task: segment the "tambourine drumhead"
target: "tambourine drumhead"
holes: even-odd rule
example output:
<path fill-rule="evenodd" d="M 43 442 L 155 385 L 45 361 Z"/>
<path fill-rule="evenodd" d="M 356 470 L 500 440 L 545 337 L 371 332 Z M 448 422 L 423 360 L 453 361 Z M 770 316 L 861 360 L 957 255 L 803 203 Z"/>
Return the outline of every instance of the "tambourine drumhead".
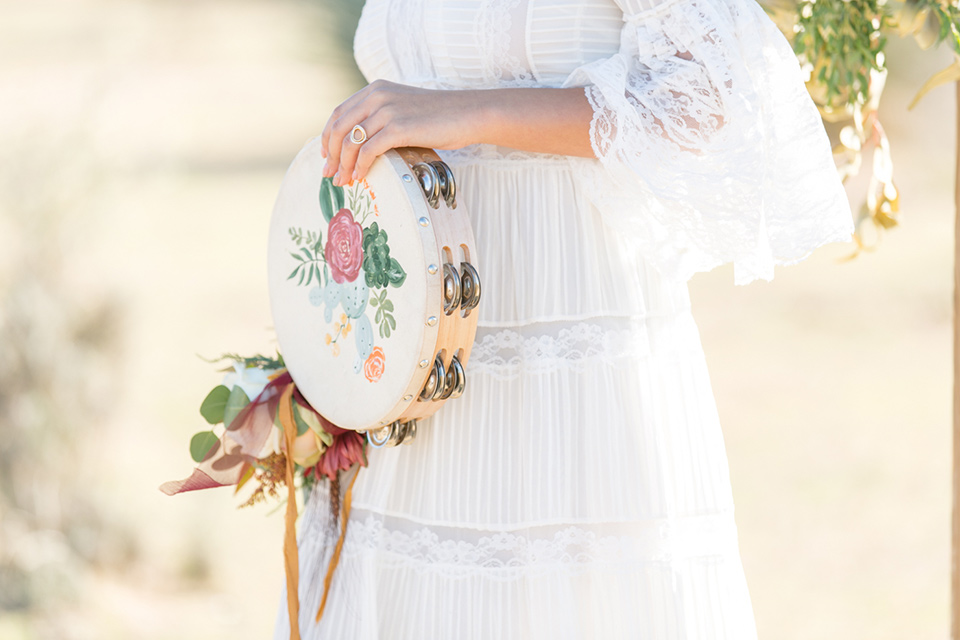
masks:
<path fill-rule="evenodd" d="M 288 170 L 276 202 L 269 235 L 268 270 L 272 312 L 279 345 L 293 379 L 310 404 L 325 417 L 342 428 L 366 430 L 400 419 L 416 400 L 432 367 L 443 311 L 441 296 L 444 256 L 433 229 L 432 212 L 407 162 L 394 150 L 377 159 L 366 180 L 339 189 L 323 178 L 319 138 L 306 145 Z"/>

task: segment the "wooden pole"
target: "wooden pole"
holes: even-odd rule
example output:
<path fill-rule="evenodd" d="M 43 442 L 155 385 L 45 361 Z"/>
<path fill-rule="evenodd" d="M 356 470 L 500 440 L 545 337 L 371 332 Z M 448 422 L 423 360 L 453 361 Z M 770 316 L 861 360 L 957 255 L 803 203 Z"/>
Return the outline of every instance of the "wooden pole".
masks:
<path fill-rule="evenodd" d="M 953 389 L 953 474 L 952 517 L 951 572 L 951 639 L 960 640 L 960 573 L 960 510 L 957 505 L 960 500 L 960 82 L 956 82 L 956 103 L 957 107 L 956 120 L 957 132 L 955 191 L 955 244 L 953 322 L 954 326 L 953 349 L 954 360 Z"/>

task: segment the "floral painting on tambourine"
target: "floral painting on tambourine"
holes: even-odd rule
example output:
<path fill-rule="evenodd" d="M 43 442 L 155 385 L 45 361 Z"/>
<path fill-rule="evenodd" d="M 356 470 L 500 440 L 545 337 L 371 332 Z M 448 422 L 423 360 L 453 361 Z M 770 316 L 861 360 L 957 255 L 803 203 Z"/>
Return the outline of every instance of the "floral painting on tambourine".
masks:
<path fill-rule="evenodd" d="M 336 358 L 352 332 L 355 351 L 353 370 L 356 375 L 362 373 L 369 382 L 377 382 L 384 372 L 386 363 L 383 349 L 375 343 L 374 326 L 380 339 L 387 340 L 397 327 L 389 287 L 401 288 L 407 275 L 397 259 L 391 256 L 388 234 L 377 222 L 379 215 L 375 194 L 365 179 L 346 188 L 335 186 L 329 178 L 323 178 L 318 194 L 319 211 L 323 219 L 315 230 L 292 226 L 288 230 L 291 244 L 290 255 L 295 267 L 287 278 L 293 285 L 307 287 L 310 303 L 324 309 L 324 319 L 329 329 L 322 338 Z"/>

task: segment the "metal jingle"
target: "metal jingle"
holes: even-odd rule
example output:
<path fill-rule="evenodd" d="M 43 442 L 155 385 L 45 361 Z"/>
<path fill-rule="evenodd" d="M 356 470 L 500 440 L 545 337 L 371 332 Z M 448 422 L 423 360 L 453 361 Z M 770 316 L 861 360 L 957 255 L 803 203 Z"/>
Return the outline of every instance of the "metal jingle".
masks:
<path fill-rule="evenodd" d="M 367 438 L 370 445 L 374 448 L 381 448 L 387 445 L 391 438 L 393 425 L 392 424 L 386 425 L 367 431 Z"/>
<path fill-rule="evenodd" d="M 440 192 L 445 198 L 448 191 L 448 173 L 445 169 L 445 165 L 440 161 L 432 161 L 428 163 L 435 169 L 437 174 Z"/>
<path fill-rule="evenodd" d="M 435 167 L 430 164 L 421 162 L 413 165 L 412 170 L 416 175 L 429 205 L 433 208 L 438 208 L 441 193 L 440 186 L 440 177 Z"/>
<path fill-rule="evenodd" d="M 461 305 L 461 280 L 459 272 L 449 263 L 443 264 L 443 310 L 446 315 L 450 315 Z"/>
<path fill-rule="evenodd" d="M 444 400 L 451 398 L 457 383 L 457 376 L 454 363 L 456 361 L 456 357 L 454 356 L 449 367 L 447 368 L 445 372 L 443 388 L 439 398 L 440 400 Z"/>
<path fill-rule="evenodd" d="M 391 424 L 390 446 L 398 446 L 403 442 L 407 431 L 406 430 L 405 424 L 398 420 Z"/>
<path fill-rule="evenodd" d="M 438 353 L 434 363 L 434 369 L 438 382 L 435 390 L 433 394 L 432 400 L 436 401 L 440 400 L 445 387 L 444 383 L 446 374 L 442 359 Z"/>
<path fill-rule="evenodd" d="M 417 427 L 418 421 L 414 419 L 405 423 L 406 431 L 404 441 L 407 445 L 408 444 L 412 443 L 415 439 L 417 435 Z"/>
<path fill-rule="evenodd" d="M 452 209 L 456 209 L 456 200 L 457 190 L 456 183 L 453 172 L 445 162 L 441 161 L 435 161 L 430 164 L 436 169 L 440 179 L 441 192 L 448 207 Z"/>
<path fill-rule="evenodd" d="M 456 355 L 454 355 L 451 361 L 450 369 L 454 374 L 455 381 L 452 390 L 449 395 L 450 398 L 459 398 L 463 393 L 465 389 L 465 372 L 461 363 Z"/>
<path fill-rule="evenodd" d="M 475 268 L 468 262 L 461 262 L 461 290 L 462 298 L 460 306 L 466 316 L 469 311 L 475 308 L 479 303 L 481 295 L 481 286 L 479 274 Z"/>
<path fill-rule="evenodd" d="M 418 397 L 418 401 L 431 401 L 436 393 L 437 389 L 442 383 L 442 378 L 438 376 L 435 365 L 431 370 Z"/>

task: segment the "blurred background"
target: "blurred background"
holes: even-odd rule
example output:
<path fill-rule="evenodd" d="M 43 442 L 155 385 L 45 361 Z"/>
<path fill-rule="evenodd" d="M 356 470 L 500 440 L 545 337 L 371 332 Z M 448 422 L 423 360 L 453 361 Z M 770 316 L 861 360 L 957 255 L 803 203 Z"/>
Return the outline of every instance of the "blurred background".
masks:
<path fill-rule="evenodd" d="M 360 0 L 0 0 L 0 639 L 250 639 L 270 637 L 282 579 L 282 516 L 265 508 L 238 511 L 228 489 L 168 498 L 156 487 L 189 472 L 188 437 L 202 427 L 199 402 L 220 377 L 201 357 L 274 350 L 266 287 L 265 240 L 272 203 L 286 166 L 307 139 L 318 134 L 331 108 L 363 84 L 348 53 Z M 934 639 L 948 636 L 954 107 L 952 87 L 937 88 L 911 112 L 905 106 L 924 80 L 952 60 L 948 52 L 920 52 L 912 42 L 893 41 L 888 51 L 890 74 L 880 111 L 893 146 L 895 176 L 902 193 L 901 225 L 873 252 L 842 263 L 853 247 L 828 246 L 800 266 L 780 270 L 774 283 L 735 288 L 728 269 L 697 276 L 691 288 L 728 444 L 743 558 L 762 639 Z M 862 187 L 850 186 L 856 204 Z"/>

